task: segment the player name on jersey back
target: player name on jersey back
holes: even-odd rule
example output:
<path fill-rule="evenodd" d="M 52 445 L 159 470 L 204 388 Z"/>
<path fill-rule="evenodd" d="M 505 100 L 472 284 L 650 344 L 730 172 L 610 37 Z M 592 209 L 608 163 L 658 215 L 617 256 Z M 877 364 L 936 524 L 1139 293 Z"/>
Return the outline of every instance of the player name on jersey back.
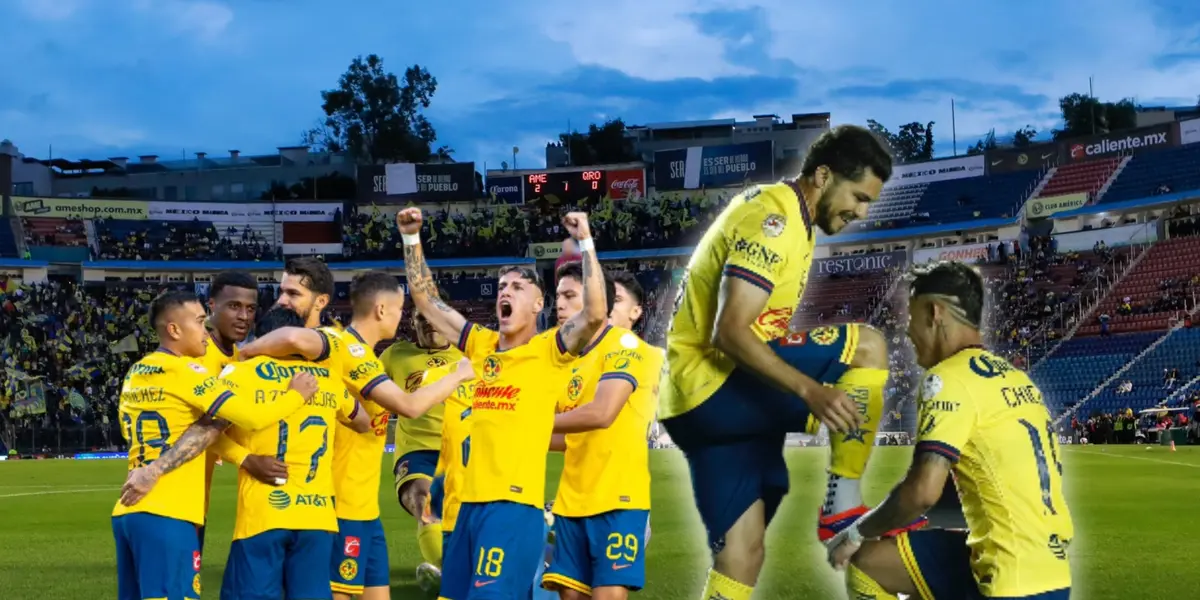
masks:
<path fill-rule="evenodd" d="M 772 185 L 758 186 L 734 198 L 711 225 L 693 252 L 681 284 L 667 338 L 668 379 L 663 386 L 659 418 L 668 418 L 690 411 L 704 402 L 717 390 L 734 369 L 734 362 L 711 345 L 722 278 L 727 277 L 739 279 L 768 293 L 770 298 L 752 328 L 760 339 L 768 341 L 785 336 L 806 285 L 815 246 L 811 220 L 792 184 L 782 182 Z"/>

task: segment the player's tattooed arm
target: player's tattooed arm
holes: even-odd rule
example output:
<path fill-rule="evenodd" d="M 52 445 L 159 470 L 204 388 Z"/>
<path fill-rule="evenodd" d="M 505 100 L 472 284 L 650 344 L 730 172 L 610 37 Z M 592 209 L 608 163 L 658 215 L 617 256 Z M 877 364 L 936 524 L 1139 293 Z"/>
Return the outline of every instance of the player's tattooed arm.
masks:
<path fill-rule="evenodd" d="M 582 258 L 581 264 L 583 277 L 583 309 L 565 322 L 557 333 L 570 354 L 578 355 L 587 345 L 607 321 L 607 299 L 604 274 L 597 257 L 586 213 L 580 212 L 571 212 L 564 217 L 563 222 L 569 233 L 579 242 Z"/>
<path fill-rule="evenodd" d="M 906 526 L 925 514 L 936 504 L 940 497 L 953 466 L 950 459 L 940 454 L 929 451 L 918 451 L 906 476 L 880 505 L 863 517 L 858 526 L 860 534 L 865 538 L 877 538 L 889 532 Z"/>
<path fill-rule="evenodd" d="M 130 471 L 126 481 L 122 488 L 120 502 L 126 506 L 132 506 L 146 496 L 153 488 L 159 478 L 203 454 L 218 438 L 230 423 L 222 419 L 204 416 L 190 427 L 168 448 L 153 462 Z"/>
<path fill-rule="evenodd" d="M 421 243 L 404 245 L 404 258 L 406 274 L 409 286 L 409 292 L 417 309 L 439 333 L 451 340 L 457 340 L 467 325 L 466 318 L 440 298 L 436 279 L 427 264 Z"/>

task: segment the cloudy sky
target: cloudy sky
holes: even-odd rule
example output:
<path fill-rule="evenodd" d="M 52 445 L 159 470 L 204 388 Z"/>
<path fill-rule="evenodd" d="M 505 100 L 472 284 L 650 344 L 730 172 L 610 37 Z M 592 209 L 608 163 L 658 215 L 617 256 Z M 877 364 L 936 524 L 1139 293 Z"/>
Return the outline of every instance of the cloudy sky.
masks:
<path fill-rule="evenodd" d="M 545 0 L 447 0 L 409 9 L 409 2 L 352 0 L 339 4 L 299 0 L 0 0 L 0 38 L 5 41 L 0 80 L 0 138 L 10 138 L 26 155 L 95 158 L 156 153 L 165 159 L 199 151 L 261 153 L 298 143 L 300 133 L 318 120 L 321 90 L 332 87 L 354 55 L 376 53 L 397 73 L 413 62 L 427 67 L 440 81 L 429 117 L 457 159 L 498 164 L 515 144 L 523 149 L 520 166 L 542 166 L 544 143 L 566 128 L 619 116 L 631 124 L 727 117 L 829 111 L 835 123 L 863 123 L 871 117 L 893 128 L 910 120 L 936 121 L 940 154 L 951 154 L 951 98 L 956 100 L 959 149 L 990 129 L 1008 133 L 1028 123 L 1043 131 L 1057 123 L 1057 97 L 1086 89 L 1094 74 L 1096 94 L 1104 100 L 1133 97 L 1143 105 L 1192 105 L 1200 91 L 1200 3 L 1183 0 L 1107 0 L 1096 9 L 1063 0 L 1013 0 L 1005 3 L 860 0 L 844 5 L 808 0 L 627 0 L 560 2 Z"/>

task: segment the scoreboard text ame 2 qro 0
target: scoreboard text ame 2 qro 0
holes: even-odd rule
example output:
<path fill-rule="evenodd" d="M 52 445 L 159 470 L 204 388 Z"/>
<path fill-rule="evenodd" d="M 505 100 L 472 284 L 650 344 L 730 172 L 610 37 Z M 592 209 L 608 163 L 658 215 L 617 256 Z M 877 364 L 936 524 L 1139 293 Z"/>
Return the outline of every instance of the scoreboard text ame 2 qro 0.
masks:
<path fill-rule="evenodd" d="M 556 196 L 560 201 L 573 202 L 585 199 L 599 199 L 607 193 L 607 179 L 606 172 L 602 170 L 587 170 L 572 172 L 543 172 L 524 175 L 524 197 L 527 202 L 535 201 L 548 196 Z"/>

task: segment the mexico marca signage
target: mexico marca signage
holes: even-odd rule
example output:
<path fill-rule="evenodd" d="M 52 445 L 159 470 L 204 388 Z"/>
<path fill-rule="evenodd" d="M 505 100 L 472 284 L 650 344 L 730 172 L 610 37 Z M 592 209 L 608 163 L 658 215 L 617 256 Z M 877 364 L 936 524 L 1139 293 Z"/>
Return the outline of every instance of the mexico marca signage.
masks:
<path fill-rule="evenodd" d="M 981 176 L 985 174 L 985 159 L 983 155 L 977 155 L 913 164 L 898 165 L 894 167 L 892 177 L 888 183 L 892 186 L 901 186 L 911 184 L 922 184 Z"/>

